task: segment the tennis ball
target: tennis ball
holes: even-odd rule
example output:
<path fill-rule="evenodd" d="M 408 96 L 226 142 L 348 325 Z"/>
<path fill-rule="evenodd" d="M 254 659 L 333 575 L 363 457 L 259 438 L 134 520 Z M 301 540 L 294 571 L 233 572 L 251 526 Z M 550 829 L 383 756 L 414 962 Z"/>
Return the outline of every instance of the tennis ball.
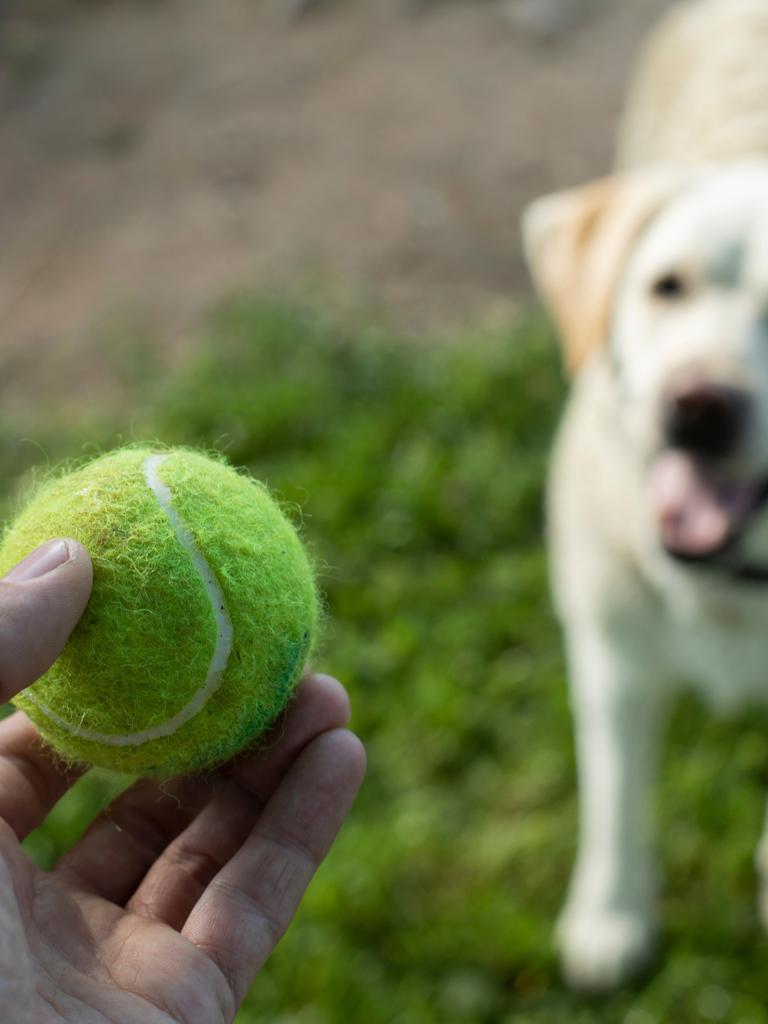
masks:
<path fill-rule="evenodd" d="M 92 596 L 84 614 L 56 663 L 41 679 L 14 699 L 61 758 L 138 774 L 165 777 L 209 769 L 225 761 L 263 733 L 285 707 L 299 679 L 318 631 L 319 605 L 313 571 L 297 533 L 263 485 L 239 473 L 219 459 L 185 449 L 163 450 L 131 447 L 100 457 L 74 472 L 44 482 L 5 533 L 0 546 L 0 577 L 42 541 L 61 536 L 76 538 L 89 550 L 95 571 Z"/>

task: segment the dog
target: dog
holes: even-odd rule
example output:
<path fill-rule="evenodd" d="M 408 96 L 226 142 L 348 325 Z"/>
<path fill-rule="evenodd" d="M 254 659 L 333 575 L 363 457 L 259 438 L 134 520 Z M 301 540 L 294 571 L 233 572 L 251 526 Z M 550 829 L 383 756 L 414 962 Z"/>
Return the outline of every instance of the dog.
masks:
<path fill-rule="evenodd" d="M 537 200 L 523 215 L 524 246 L 534 282 L 556 323 L 573 383 L 552 461 L 548 493 L 548 525 L 555 606 L 563 626 L 575 724 L 580 800 L 578 857 L 556 933 L 567 980 L 578 989 L 605 991 L 625 983 L 651 963 L 658 934 L 652 792 L 660 727 L 682 679 L 701 690 L 717 710 L 768 699 L 768 61 L 768 0 L 689 0 L 666 14 L 641 57 L 621 126 L 615 172 L 602 180 Z M 761 914 L 768 925 L 768 827 L 757 851 Z"/>

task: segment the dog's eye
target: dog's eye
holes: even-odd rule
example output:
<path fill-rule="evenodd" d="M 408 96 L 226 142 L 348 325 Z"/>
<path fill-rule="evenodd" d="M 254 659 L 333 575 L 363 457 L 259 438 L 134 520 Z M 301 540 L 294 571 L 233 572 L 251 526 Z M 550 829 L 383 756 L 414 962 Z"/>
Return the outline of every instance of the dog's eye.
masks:
<path fill-rule="evenodd" d="M 669 301 L 683 298 L 687 293 L 687 285 L 685 280 L 681 274 L 675 272 L 671 272 L 662 275 L 654 280 L 651 287 L 651 291 L 654 296 L 660 299 Z"/>

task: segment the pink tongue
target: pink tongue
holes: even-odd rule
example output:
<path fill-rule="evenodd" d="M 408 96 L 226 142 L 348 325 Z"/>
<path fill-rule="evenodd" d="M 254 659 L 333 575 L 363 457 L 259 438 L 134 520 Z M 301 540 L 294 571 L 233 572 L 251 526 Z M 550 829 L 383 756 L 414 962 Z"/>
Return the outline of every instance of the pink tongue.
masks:
<path fill-rule="evenodd" d="M 665 548 L 674 553 L 691 557 L 706 557 L 717 552 L 743 524 L 756 499 L 756 486 L 749 484 L 715 479 L 705 473 L 701 466 L 690 456 L 678 451 L 666 451 L 658 457 L 651 471 L 651 497 L 659 528 L 660 538 Z"/>

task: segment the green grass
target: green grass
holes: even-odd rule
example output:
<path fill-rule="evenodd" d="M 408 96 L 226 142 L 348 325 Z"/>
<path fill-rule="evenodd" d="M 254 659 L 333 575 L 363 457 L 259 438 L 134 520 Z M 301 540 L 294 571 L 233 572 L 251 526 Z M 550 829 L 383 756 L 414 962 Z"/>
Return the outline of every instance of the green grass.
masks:
<path fill-rule="evenodd" d="M 364 320 L 253 298 L 232 304 L 217 315 L 178 373 L 153 379 L 145 344 L 119 353 L 127 414 L 94 405 L 80 423 L 44 418 L 0 429 L 0 481 L 12 496 L 32 464 L 132 438 L 215 446 L 268 482 L 296 509 L 319 560 L 331 618 L 321 666 L 346 681 L 354 701 L 354 723 L 369 751 L 369 777 L 348 825 L 292 928 L 238 1017 L 240 1024 L 568 1024 L 726 1021 L 730 1024 L 768 1023 L 768 948 L 757 923 L 752 862 L 768 775 L 768 722 L 752 715 L 737 723 L 716 723 L 691 699 L 677 711 L 664 765 L 662 791 L 665 951 L 659 970 L 642 986 L 599 1003 L 578 999 L 563 990 L 551 949 L 551 931 L 574 851 L 575 797 L 569 718 L 559 637 L 548 603 L 541 509 L 544 465 L 564 392 L 553 339 L 536 317 L 506 329 L 485 329 L 432 343 L 401 338 Z M 29 843 L 34 855 L 47 865 L 70 843 L 114 787 L 101 775 L 79 785 Z"/>

